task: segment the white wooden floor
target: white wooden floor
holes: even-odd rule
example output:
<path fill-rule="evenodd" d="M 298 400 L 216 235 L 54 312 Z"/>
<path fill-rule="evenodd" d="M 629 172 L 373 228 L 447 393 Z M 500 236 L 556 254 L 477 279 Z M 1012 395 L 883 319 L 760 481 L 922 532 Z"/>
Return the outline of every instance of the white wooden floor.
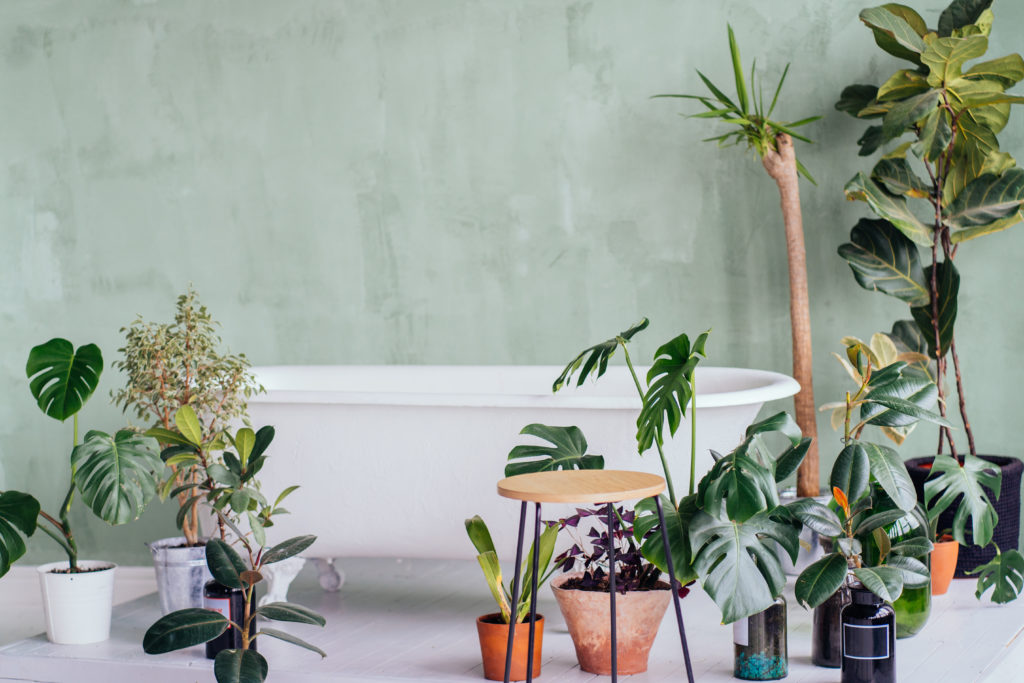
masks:
<path fill-rule="evenodd" d="M 263 637 L 259 646 L 270 662 L 270 681 L 280 683 L 378 681 L 482 681 L 474 619 L 491 609 L 489 594 L 475 561 L 348 560 L 342 563 L 348 579 L 340 594 L 322 593 L 309 567 L 298 578 L 290 598 L 321 611 L 328 619 L 327 629 L 300 625 L 287 629 L 318 645 L 330 655 L 326 658 Z M 930 622 L 918 637 L 897 642 L 897 658 L 900 683 L 933 681 L 1001 683 L 1024 680 L 1024 605 L 1024 600 L 1002 608 L 974 600 L 973 581 L 956 581 L 947 596 L 936 598 Z M 91 646 L 54 646 L 40 634 L 0 647 L 0 681 L 29 681 L 95 683 L 114 681 L 145 681 L 149 683 L 213 682 L 211 666 L 199 649 L 155 657 L 144 655 L 139 644 L 146 627 L 157 617 L 156 595 L 146 595 L 117 606 L 111 641 Z M 732 681 L 731 627 L 720 626 L 716 608 L 701 591 L 693 591 L 683 604 L 696 681 Z M 575 682 L 599 679 L 578 669 L 570 638 L 547 587 L 542 591 L 541 610 L 547 617 L 542 680 Z M 796 606 L 789 591 L 790 673 L 787 681 L 809 683 L 839 682 L 840 672 L 810 665 L 810 613 Z M 649 672 L 627 679 L 638 683 L 686 680 L 672 611 L 670 607 L 652 652 Z M 28 628 L 39 629 L 38 598 L 30 610 L 25 588 L 13 599 L 14 581 L 0 580 L 0 621 L 9 635 Z"/>

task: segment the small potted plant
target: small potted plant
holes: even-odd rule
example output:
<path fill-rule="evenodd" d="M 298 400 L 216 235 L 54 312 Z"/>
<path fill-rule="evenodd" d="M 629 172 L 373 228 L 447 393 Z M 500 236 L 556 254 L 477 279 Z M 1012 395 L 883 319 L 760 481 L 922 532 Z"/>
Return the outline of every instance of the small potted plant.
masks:
<path fill-rule="evenodd" d="M 492 680 L 504 680 L 509 623 L 515 621 L 515 634 L 510 675 L 510 680 L 526 680 L 527 674 L 529 617 L 532 581 L 532 560 L 535 549 L 532 545 L 521 569 L 523 589 L 516 605 L 511 605 L 511 592 L 503 581 L 499 560 L 489 530 L 481 517 L 476 516 L 465 520 L 466 531 L 478 553 L 477 559 L 500 611 L 479 616 L 476 621 L 485 678 Z M 549 569 L 558 531 L 558 525 L 548 525 L 541 534 L 538 561 L 539 572 L 537 584 L 538 588 L 546 582 L 552 573 Z M 538 614 L 535 623 L 536 635 L 531 677 L 536 678 L 541 672 L 544 618 Z"/>
<path fill-rule="evenodd" d="M 158 592 L 164 614 L 182 607 L 202 605 L 202 587 L 210 577 L 206 568 L 200 519 L 202 506 L 196 504 L 196 487 L 206 475 L 202 460 L 221 464 L 217 452 L 224 447 L 223 434 L 233 420 L 246 421 L 246 399 L 262 389 L 257 385 L 245 355 L 221 351 L 221 340 L 216 331 L 218 324 L 198 299 L 196 292 L 190 287 L 178 298 L 174 321 L 170 323 L 151 323 L 138 318 L 123 330 L 126 344 L 120 350 L 122 358 L 113 365 L 127 376 L 125 386 L 111 394 L 115 404 L 151 426 L 162 430 L 157 437 L 164 446 L 183 445 L 168 435 L 182 432 L 176 417 L 181 406 L 189 406 L 198 420 L 199 434 L 189 434 L 193 441 L 204 444 L 203 459 L 170 459 L 168 474 L 158 487 L 161 498 L 176 497 L 179 506 L 176 522 L 183 535 L 158 540 L 149 544 L 156 568 Z"/>
<path fill-rule="evenodd" d="M 3 513 L 25 533 L 31 533 L 30 515 L 39 515 L 38 528 L 52 538 L 67 555 L 67 560 L 38 566 L 43 598 L 48 638 L 54 643 L 79 644 L 98 642 L 108 639 L 112 605 L 115 564 L 104 561 L 79 559 L 77 543 L 70 524 L 70 513 L 76 491 L 95 515 L 112 526 L 136 520 L 156 493 L 156 478 L 163 469 L 155 440 L 126 429 L 112 435 L 96 430 L 89 431 L 80 444 L 78 440 L 78 413 L 97 387 L 103 366 L 102 353 L 94 343 L 75 348 L 68 340 L 56 338 L 31 349 L 26 367 L 31 392 L 43 413 L 63 422 L 70 417 L 74 420 L 68 490 L 55 516 L 41 510 L 38 502 L 29 495 L 6 492 L 4 502 L 12 505 Z M 25 550 L 19 538 L 0 533 L 0 556 L 15 557 Z"/>

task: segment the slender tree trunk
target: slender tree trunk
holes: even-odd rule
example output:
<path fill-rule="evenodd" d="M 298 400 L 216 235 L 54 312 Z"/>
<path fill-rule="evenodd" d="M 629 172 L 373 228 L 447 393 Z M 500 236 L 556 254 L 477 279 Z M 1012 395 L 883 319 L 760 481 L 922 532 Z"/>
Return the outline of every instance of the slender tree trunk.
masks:
<path fill-rule="evenodd" d="M 817 496 L 820 492 L 819 465 L 816 417 L 812 378 L 812 346 L 805 250 L 795 153 L 790 135 L 780 134 L 776 136 L 777 151 L 770 151 L 761 159 L 766 171 L 776 181 L 780 195 L 786 239 L 789 269 L 793 362 L 793 375 L 802 388 L 794 398 L 796 419 L 804 435 L 813 439 L 810 449 L 799 468 L 797 478 L 797 495 L 803 497 Z"/>

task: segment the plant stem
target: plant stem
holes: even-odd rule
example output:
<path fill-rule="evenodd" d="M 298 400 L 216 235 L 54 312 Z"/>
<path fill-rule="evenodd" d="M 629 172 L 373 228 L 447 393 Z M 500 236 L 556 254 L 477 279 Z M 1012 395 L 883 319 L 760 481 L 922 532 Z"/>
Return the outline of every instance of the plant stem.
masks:
<path fill-rule="evenodd" d="M 696 412 L 696 399 L 697 395 L 696 388 L 696 370 L 695 368 L 690 381 L 691 393 L 690 405 L 691 415 L 691 438 L 689 490 L 688 491 L 689 495 L 693 495 L 695 491 L 695 470 L 696 464 L 695 460 L 696 454 L 696 433 L 697 429 Z"/>
<path fill-rule="evenodd" d="M 953 360 L 961 418 L 964 425 L 967 436 L 969 449 L 970 454 L 976 456 L 977 452 L 971 426 L 966 411 L 965 399 L 963 387 L 962 378 L 958 356 L 956 349 L 955 338 L 951 340 L 950 346 L 950 350 Z"/>
<path fill-rule="evenodd" d="M 61 533 L 55 531 L 47 526 L 41 524 L 36 527 L 41 530 L 53 539 L 70 557 L 74 552 L 62 535 L 64 531 L 59 522 L 41 510 L 39 516 L 53 524 Z"/>
<path fill-rule="evenodd" d="M 72 573 L 77 571 L 77 557 L 78 553 L 77 546 L 72 534 L 68 518 L 70 509 L 73 501 L 73 496 L 75 489 L 75 480 L 76 468 L 72 467 L 71 483 L 59 513 L 61 530 L 67 542 L 65 549 L 69 560 L 69 567 Z"/>
<path fill-rule="evenodd" d="M 665 476 L 666 484 L 670 499 L 674 507 L 678 507 L 674 491 L 672 479 L 659 435 L 656 433 L 654 441 L 657 448 Z M 643 402 L 645 393 L 639 381 L 632 363 L 626 344 L 620 339 L 619 344 L 623 350 L 625 361 L 633 380 L 641 400 Z M 693 476 L 693 467 L 691 464 L 691 480 Z M 691 452 L 691 463 L 694 455 Z"/>

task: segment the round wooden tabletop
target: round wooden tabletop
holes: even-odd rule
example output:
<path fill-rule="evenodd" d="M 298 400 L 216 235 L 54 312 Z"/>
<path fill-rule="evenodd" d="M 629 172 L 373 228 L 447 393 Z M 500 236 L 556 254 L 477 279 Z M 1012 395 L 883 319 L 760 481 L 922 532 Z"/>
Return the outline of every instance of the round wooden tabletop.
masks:
<path fill-rule="evenodd" d="M 646 498 L 660 494 L 666 488 L 663 477 L 648 473 L 619 470 L 556 470 L 519 475 L 503 479 L 496 484 L 499 495 L 512 499 L 543 503 L 605 503 Z"/>

